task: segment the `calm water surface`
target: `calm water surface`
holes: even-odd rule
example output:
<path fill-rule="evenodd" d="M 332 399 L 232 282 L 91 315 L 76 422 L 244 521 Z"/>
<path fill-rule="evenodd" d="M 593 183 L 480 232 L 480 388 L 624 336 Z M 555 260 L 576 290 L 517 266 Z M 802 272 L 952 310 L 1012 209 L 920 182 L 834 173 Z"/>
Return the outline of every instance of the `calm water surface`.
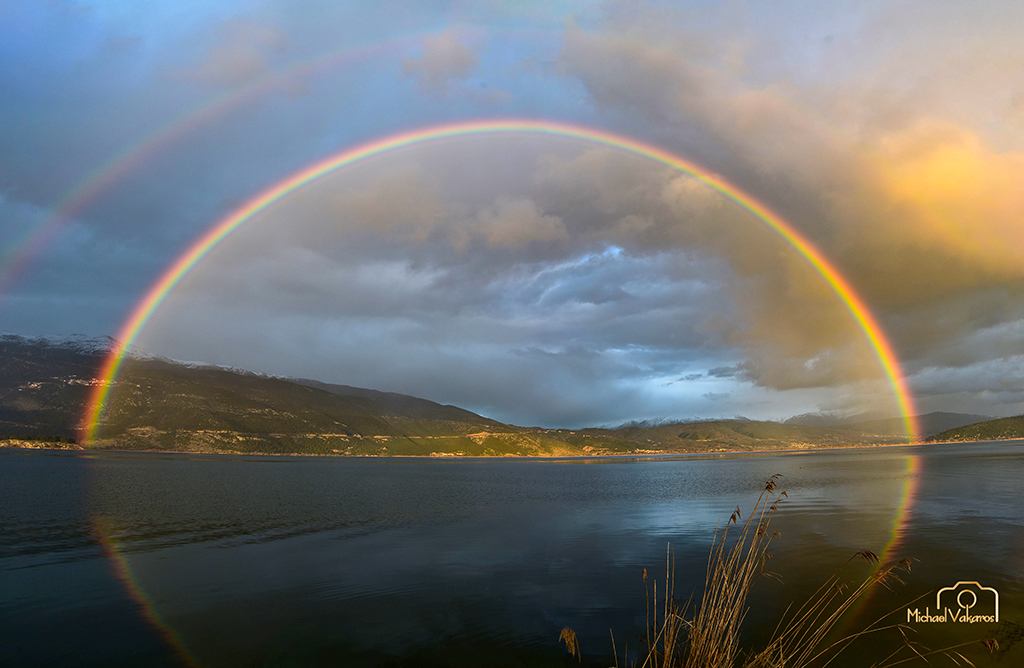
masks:
<path fill-rule="evenodd" d="M 773 543 L 771 568 L 782 580 L 761 578 L 751 599 L 745 640 L 756 645 L 791 601 L 800 601 L 858 549 L 919 560 L 900 586 L 874 594 L 847 622 L 853 629 L 893 609 L 905 614 L 907 601 L 961 581 L 975 581 L 999 591 L 1000 624 L 909 624 L 914 639 L 932 647 L 993 635 L 1003 649 L 992 656 L 972 647 L 963 652 L 979 665 L 1024 666 L 1024 441 L 706 458 L 665 458 L 651 461 L 338 459 L 89 454 L 0 450 L 0 665 L 303 666 L 574 666 L 556 639 L 564 625 L 575 629 L 590 665 L 610 665 L 610 628 L 620 649 L 634 652 L 643 623 L 643 567 L 661 581 L 669 542 L 674 553 L 677 598 L 685 599 L 701 585 L 713 530 L 738 506 L 746 516 L 766 478 L 778 472 L 788 496 L 773 524 L 783 535 Z M 891 640 L 875 639 L 849 654 L 842 666 L 862 666 L 896 647 Z M 870 567 L 857 563 L 846 572 L 851 581 L 868 575 Z"/>

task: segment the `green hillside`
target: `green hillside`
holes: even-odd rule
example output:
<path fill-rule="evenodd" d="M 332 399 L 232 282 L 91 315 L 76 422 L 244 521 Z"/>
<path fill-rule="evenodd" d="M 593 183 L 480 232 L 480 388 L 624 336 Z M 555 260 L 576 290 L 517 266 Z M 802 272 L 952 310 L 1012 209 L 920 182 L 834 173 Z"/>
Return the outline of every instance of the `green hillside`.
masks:
<path fill-rule="evenodd" d="M 1024 439 L 1024 415 L 1012 417 L 995 419 L 949 430 L 940 433 L 928 439 L 930 441 L 973 441 L 1015 439 Z"/>
<path fill-rule="evenodd" d="M 102 448 L 210 452 L 381 455 L 536 455 L 571 454 L 563 441 L 542 430 L 530 430 L 503 424 L 462 409 L 404 395 L 309 381 L 296 381 L 213 367 L 187 365 L 159 359 L 129 358 L 124 362 L 107 404 L 108 408 L 91 447 Z M 9 336 L 0 337 L 0 439 L 54 444 L 78 439 L 78 427 L 111 341 L 52 341 Z"/>
<path fill-rule="evenodd" d="M 162 361 L 128 360 L 117 381 L 96 447 L 239 452 L 372 455 L 514 454 L 553 454 L 559 442 L 455 408 L 401 395 L 260 376 L 215 368 L 195 368 Z"/>

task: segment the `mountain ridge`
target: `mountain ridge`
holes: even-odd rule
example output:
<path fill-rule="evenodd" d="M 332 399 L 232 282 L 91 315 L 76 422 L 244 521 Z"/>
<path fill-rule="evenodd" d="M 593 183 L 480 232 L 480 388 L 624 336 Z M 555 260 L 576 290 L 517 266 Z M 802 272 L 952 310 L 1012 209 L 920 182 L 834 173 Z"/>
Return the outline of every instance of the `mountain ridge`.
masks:
<path fill-rule="evenodd" d="M 389 455 L 449 456 L 454 455 L 571 455 L 685 453 L 768 450 L 898 443 L 902 435 L 869 430 L 857 425 L 809 425 L 738 419 L 634 422 L 616 427 L 594 427 L 575 430 L 517 426 L 503 423 L 462 408 L 402 394 L 312 380 L 273 376 L 223 366 L 181 362 L 135 352 L 125 357 L 95 441 L 88 444 L 89 448 L 278 454 Z M 101 366 L 117 342 L 112 339 L 51 340 L 0 334 L 0 439 L 63 443 L 76 441 L 78 424 Z"/>

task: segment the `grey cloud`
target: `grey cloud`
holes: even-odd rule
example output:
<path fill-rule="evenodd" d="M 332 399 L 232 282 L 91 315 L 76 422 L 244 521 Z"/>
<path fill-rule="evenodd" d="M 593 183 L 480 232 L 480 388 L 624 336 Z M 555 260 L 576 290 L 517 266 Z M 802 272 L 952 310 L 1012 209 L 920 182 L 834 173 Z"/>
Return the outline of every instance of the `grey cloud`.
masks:
<path fill-rule="evenodd" d="M 863 363 L 864 345 L 858 331 L 819 277 L 780 247 L 775 254 L 763 251 L 780 243 L 759 223 L 724 203 L 719 194 L 695 187 L 695 180 L 654 164 L 609 151 L 578 148 L 573 157 L 535 156 L 542 169 L 522 168 L 538 176 L 509 192 L 509 183 L 497 182 L 498 194 L 489 202 L 480 202 L 480 193 L 497 186 L 480 183 L 468 202 L 449 191 L 474 164 L 431 169 L 428 150 L 417 168 L 389 169 L 386 162 L 347 185 L 328 180 L 302 198 L 275 211 L 276 219 L 306 221 L 280 228 L 279 239 L 305 245 L 311 254 L 323 256 L 317 263 L 283 261 L 260 270 L 251 280 L 265 300 L 293 281 L 287 276 L 293 265 L 306 269 L 322 263 L 315 280 L 299 278 L 301 298 L 282 300 L 282 310 L 344 306 L 361 312 L 376 305 L 395 305 L 392 293 L 373 299 L 374 287 L 348 276 L 352 267 L 404 268 L 401 275 L 386 271 L 400 295 L 404 279 L 418 286 L 406 298 L 449 314 L 489 313 L 516 332 L 515 315 L 531 320 L 545 309 L 554 310 L 549 331 L 533 329 L 533 335 L 554 339 L 577 336 L 567 323 L 589 327 L 589 345 L 637 345 L 676 350 L 740 349 L 747 357 L 744 376 L 766 387 L 791 388 L 828 385 L 878 373 L 877 368 Z M 239 265 L 267 250 L 256 229 L 273 232 L 270 221 L 250 223 L 251 235 L 240 235 L 234 243 Z M 623 234 L 620 222 L 633 216 L 649 221 L 646 235 Z M 230 285 L 236 280 L 226 274 L 214 285 Z M 344 270 L 329 268 L 345 260 Z"/>
<path fill-rule="evenodd" d="M 504 197 L 499 197 L 493 206 L 482 209 L 476 214 L 477 224 L 472 227 L 490 244 L 497 247 L 518 247 L 528 243 L 539 242 L 565 241 L 568 237 L 564 224 L 559 217 L 541 213 L 535 202 L 525 199 L 514 200 Z"/>
<path fill-rule="evenodd" d="M 984 7 L 954 23 L 944 2 L 926 16 L 908 4 L 858 10 L 857 21 L 844 22 L 831 9 L 752 4 L 729 11 L 614 1 L 589 11 L 562 34 L 562 22 L 537 22 L 544 45 L 457 17 L 484 10 L 445 6 L 321 4 L 302 10 L 273 1 L 227 22 L 180 16 L 170 9 L 150 23 L 106 24 L 101 12 L 67 12 L 52 4 L 39 10 L 47 23 L 17 55 L 18 68 L 0 68 L 4 121 L 0 130 L 0 217 L 22 233 L 111 160 L 177 118 L 187 121 L 73 215 L 60 242 L 44 250 L 15 291 L 2 295 L 5 321 L 49 332 L 64 326 L 112 334 L 128 308 L 176 254 L 227 213 L 285 175 L 343 148 L 396 131 L 488 113 L 563 118 L 635 136 L 694 159 L 768 203 L 823 250 L 880 318 L 927 409 L 988 400 L 1011 412 L 1020 390 L 1000 368 L 1016 371 L 1024 298 L 1020 221 L 1024 175 L 1018 7 Z M 155 316 L 149 336 L 157 351 L 319 377 L 421 394 L 512 416 L 513 404 L 551 424 L 609 422 L 600 405 L 623 417 L 843 408 L 894 411 L 876 359 L 850 315 L 815 272 L 768 228 L 697 180 L 636 157 L 553 137 L 445 141 L 374 158 L 285 198 L 213 251 Z M 264 76 L 350 47 L 355 56 L 257 93 Z M 470 25 L 416 40 L 393 40 L 394 11 L 402 6 L 409 35 L 428 25 Z M 790 38 L 820 29 L 836 36 L 827 44 Z M 222 108 L 218 94 L 253 90 Z M 445 369 L 465 368 L 472 378 L 444 379 Z M 362 45 L 387 47 L 361 61 Z M 665 395 L 649 389 L 678 378 Z M 730 394 L 714 406 L 701 394 Z M 211 333 L 200 343 L 188 324 Z"/>
<path fill-rule="evenodd" d="M 1024 152 L 999 150 L 966 124 L 964 100 L 983 110 L 966 91 L 979 84 L 936 79 L 940 86 L 959 87 L 963 95 L 943 93 L 948 120 L 941 120 L 929 92 L 911 91 L 899 80 L 851 71 L 847 80 L 817 80 L 798 88 L 784 78 L 768 85 L 748 79 L 727 60 L 727 35 L 703 35 L 711 55 L 680 47 L 665 30 L 643 33 L 649 40 L 628 31 L 638 22 L 628 19 L 626 30 L 569 28 L 560 61 L 563 73 L 581 82 L 598 106 L 612 113 L 642 114 L 668 137 L 678 137 L 701 152 L 709 141 L 718 145 L 717 164 L 734 181 L 747 184 L 819 244 L 882 319 L 907 366 L 918 369 L 940 358 L 956 364 L 1000 353 L 968 342 L 975 328 L 987 318 L 1010 319 L 1023 295 L 1020 280 L 1024 272 L 1024 243 L 1019 243 L 1020 190 L 1008 184 L 1024 180 Z M 736 300 L 739 312 L 748 314 L 743 329 L 723 329 L 721 335 L 751 351 L 743 371 L 756 382 L 778 388 L 814 385 L 827 377 L 879 373 L 869 349 L 854 351 L 836 328 L 847 322 L 840 309 L 802 318 L 808 295 L 819 306 L 826 303 L 808 293 L 796 297 L 791 288 L 811 283 L 784 279 L 786 263 L 774 270 L 758 265 L 759 258 L 724 248 L 732 267 L 752 279 Z M 982 73 L 998 61 L 982 50 L 962 50 L 958 56 L 980 64 Z M 916 76 L 930 68 L 920 52 L 911 58 L 895 60 Z M 905 44 L 935 35 L 903 20 L 900 24 L 913 35 Z M 649 234 L 650 223 L 633 224 L 632 233 Z M 812 363 L 803 368 L 793 362 L 801 357 Z M 853 43 L 844 39 L 834 53 Z"/>
<path fill-rule="evenodd" d="M 565 42 L 559 63 L 564 72 L 573 76 L 582 76 L 588 91 L 601 105 L 630 108 L 662 121 L 677 121 L 688 113 L 705 112 L 710 101 L 707 96 L 713 76 L 711 71 L 694 63 L 686 54 L 673 49 L 647 46 L 642 35 L 623 33 L 618 31 L 596 34 L 571 24 L 567 28 Z"/>
<path fill-rule="evenodd" d="M 389 236 L 415 242 L 426 240 L 434 230 L 447 221 L 452 213 L 444 201 L 438 184 L 425 179 L 420 171 L 405 169 L 390 173 L 361 189 L 348 190 L 333 197 L 333 215 L 336 221 L 335 230 L 341 233 L 354 229 L 366 229 L 375 232 L 386 232 Z M 303 207 L 311 206 L 304 202 Z"/>
<path fill-rule="evenodd" d="M 291 373 L 406 392 L 460 405 L 514 421 L 538 421 L 548 426 L 597 424 L 630 417 L 696 413 L 706 386 L 698 392 L 682 388 L 674 401 L 659 397 L 654 389 L 686 369 L 699 368 L 709 359 L 735 359 L 739 353 L 702 325 L 707 313 L 723 313 L 729 297 L 724 285 L 729 275 L 717 261 L 664 247 L 622 249 L 587 230 L 584 211 L 574 213 L 572 224 L 552 212 L 556 193 L 541 193 L 530 179 L 513 188 L 503 178 L 491 184 L 489 201 L 477 190 L 458 197 L 461 169 L 473 170 L 473 161 L 451 172 L 404 161 L 400 170 L 384 159 L 372 169 L 317 183 L 304 197 L 285 201 L 238 230 L 199 265 L 153 317 L 139 346 L 178 358 L 215 360 L 272 373 Z M 286 351 L 281 336 L 290 341 L 303 355 Z M 203 330 L 203 341 L 189 340 L 188 331 Z M 460 248 L 459 239 L 468 239 L 473 252 Z"/>
<path fill-rule="evenodd" d="M 880 370 L 870 362 L 871 351 L 838 297 L 809 264 L 761 222 L 733 204 L 726 204 L 722 195 L 693 178 L 653 164 L 623 158 L 603 149 L 588 151 L 571 160 L 549 160 L 542 172 L 550 210 L 563 214 L 568 229 L 595 241 L 612 241 L 635 251 L 648 252 L 655 248 L 678 248 L 694 255 L 714 258 L 729 267 L 729 306 L 705 320 L 706 331 L 731 345 L 744 349 L 751 359 L 746 372 L 764 386 L 783 388 L 826 385 L 837 377 L 853 378 L 876 375 Z"/>
<path fill-rule="evenodd" d="M 403 71 L 408 75 L 416 77 L 423 88 L 433 94 L 440 95 L 446 92 L 453 81 L 465 80 L 474 70 L 478 64 L 478 59 L 474 51 L 461 41 L 457 31 L 447 31 L 443 33 L 424 37 L 421 56 L 417 59 L 405 58 L 402 62 Z"/>
<path fill-rule="evenodd" d="M 179 80 L 220 87 L 225 86 L 229 87 L 245 83 L 270 70 L 272 53 L 281 51 L 287 46 L 288 40 L 282 31 L 274 26 L 253 21 L 244 17 L 234 17 L 220 24 L 213 32 L 210 44 L 206 45 L 193 63 L 173 67 L 168 70 L 168 76 Z"/>
<path fill-rule="evenodd" d="M 1008 416 L 1024 414 L 1024 353 L 1007 357 L 991 358 L 969 365 L 952 368 L 932 367 L 920 371 L 914 375 L 913 380 L 919 406 L 926 411 L 938 410 L 964 412 L 981 412 L 985 414 Z"/>

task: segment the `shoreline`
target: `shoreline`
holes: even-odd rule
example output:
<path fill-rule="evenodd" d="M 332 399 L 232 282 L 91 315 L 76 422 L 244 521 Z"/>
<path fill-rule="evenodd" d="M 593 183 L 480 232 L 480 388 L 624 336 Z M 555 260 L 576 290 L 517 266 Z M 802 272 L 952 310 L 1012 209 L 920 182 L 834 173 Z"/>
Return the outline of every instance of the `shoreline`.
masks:
<path fill-rule="evenodd" d="M 63 447 L 53 442 L 36 442 L 19 439 L 0 440 L 0 451 L 34 451 L 42 453 L 72 455 L 98 455 L 107 454 L 115 456 L 146 455 L 164 455 L 208 457 L 265 457 L 276 458 L 293 457 L 342 459 L 441 460 L 450 461 L 473 460 L 527 460 L 550 461 L 568 460 L 572 461 L 649 460 L 676 458 L 706 458 L 780 454 L 792 453 L 796 454 L 838 450 L 885 448 L 896 447 L 1024 441 L 1020 437 L 971 441 L 920 441 L 908 443 L 872 443 L 772 448 L 752 450 L 678 451 L 645 451 L 628 453 L 602 454 L 478 455 L 439 455 L 435 454 L 417 455 L 358 455 L 303 453 L 289 453 L 139 449 L 90 448 L 76 444 L 67 444 Z"/>

